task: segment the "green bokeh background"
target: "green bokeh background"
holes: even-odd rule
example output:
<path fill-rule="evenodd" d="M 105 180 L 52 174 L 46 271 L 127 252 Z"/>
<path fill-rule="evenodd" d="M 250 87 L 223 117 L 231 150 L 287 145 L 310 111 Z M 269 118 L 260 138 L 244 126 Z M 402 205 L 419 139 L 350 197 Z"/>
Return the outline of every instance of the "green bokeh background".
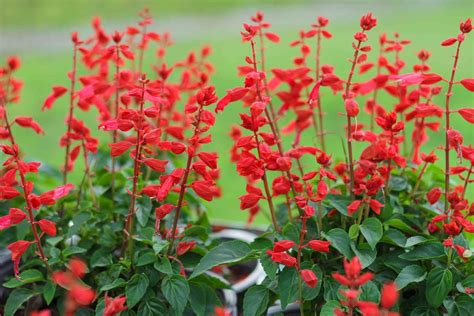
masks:
<path fill-rule="evenodd" d="M 63 150 L 58 148 L 58 141 L 65 128 L 63 123 L 67 107 L 65 98 L 56 104 L 53 111 L 41 112 L 40 107 L 54 84 L 68 85 L 66 74 L 71 69 L 71 54 L 67 48 L 50 51 L 43 49 L 55 41 L 69 43 L 68 37 L 57 31 L 84 29 L 93 16 L 101 16 L 107 31 L 136 22 L 137 12 L 146 5 L 155 17 L 154 28 L 161 33 L 160 21 L 165 21 L 167 25 L 172 25 L 173 21 L 191 21 L 195 27 L 188 29 L 181 29 L 175 45 L 168 50 L 168 63 L 183 59 L 189 50 L 198 49 L 205 44 L 211 44 L 214 52 L 210 58 L 217 70 L 212 80 L 218 91 L 219 96 L 224 96 L 225 90 L 242 85 L 242 80 L 236 76 L 236 68 L 249 52 L 248 44 L 242 44 L 240 36 L 241 23 L 247 22 L 258 8 L 267 12 L 267 20 L 273 24 L 272 29 L 283 38 L 280 44 L 269 43 L 267 57 L 269 67 L 289 67 L 292 63 L 292 58 L 298 54 L 297 49 L 289 47 L 288 43 L 297 38 L 298 31 L 309 26 L 321 14 L 331 20 L 328 29 L 333 35 L 333 39 L 324 41 L 321 62 L 335 65 L 337 74 L 345 78 L 349 65 L 348 59 L 352 52 L 351 44 L 353 32 L 357 31 L 360 16 L 371 10 L 378 19 L 378 26 L 369 33 L 370 44 L 376 46 L 378 35 L 382 32 L 399 32 L 402 37 L 413 41 L 401 55 L 410 66 L 416 61 L 416 52 L 423 48 L 433 52 L 429 63 L 435 72 L 448 77 L 452 63 L 453 47 L 443 48 L 438 43 L 457 34 L 460 20 L 473 15 L 473 5 L 471 1 L 306 1 L 271 1 L 231 0 L 197 1 L 190 0 L 174 1 L 116 0 L 112 1 L 74 0 L 0 0 L 0 52 L 2 60 L 9 54 L 18 54 L 22 60 L 22 66 L 17 75 L 24 81 L 25 86 L 20 103 L 11 108 L 12 114 L 31 115 L 43 125 L 47 135 L 37 136 L 27 130 L 15 129 L 20 145 L 28 156 L 58 166 L 62 163 Z M 244 193 L 244 182 L 237 174 L 228 154 L 231 144 L 228 134 L 231 125 L 239 123 L 240 105 L 236 103 L 229 106 L 224 113 L 219 115 L 213 131 L 213 143 L 207 148 L 219 152 L 222 177 L 223 197 L 209 204 L 209 213 L 215 218 L 226 220 L 244 220 L 248 214 L 239 210 L 238 196 Z M 335 97 L 326 92 L 323 98 L 328 136 L 328 151 L 337 160 L 342 160 L 341 139 L 344 121 L 339 114 L 343 109 L 340 96 Z M 469 34 L 463 49 L 457 78 L 473 77 L 474 34 Z M 19 49 L 13 44 L 15 31 L 22 35 L 22 40 L 38 32 L 49 35 L 62 34 L 63 38 L 57 38 Z M 452 102 L 453 107 L 473 107 L 473 96 L 461 87 L 455 87 Z M 474 139 L 473 128 L 454 114 L 453 126 L 463 132 L 466 144 L 472 144 Z M 432 133 L 424 151 L 430 151 L 443 141 L 443 130 L 436 134 Z M 79 114 L 92 126 L 97 125 L 94 119 L 95 113 L 93 109 L 89 114 Z M 309 145 L 315 143 L 309 129 L 302 142 Z M 394 104 L 394 100 L 385 96 L 381 99 L 388 109 Z M 146 64 L 153 63 L 153 48 L 146 56 Z M 93 128 L 95 134 L 105 140 L 107 136 Z M 313 161 L 305 161 L 306 170 L 315 165 Z M 363 77 L 356 76 L 356 81 L 367 80 L 371 74 Z M 73 180 L 78 181 L 81 171 L 79 167 Z M 443 97 L 438 97 L 435 102 L 442 105 Z M 375 58 L 375 53 L 370 53 L 368 58 Z M 356 145 L 356 154 L 362 149 Z M 473 197 L 472 187 L 468 196 Z"/>

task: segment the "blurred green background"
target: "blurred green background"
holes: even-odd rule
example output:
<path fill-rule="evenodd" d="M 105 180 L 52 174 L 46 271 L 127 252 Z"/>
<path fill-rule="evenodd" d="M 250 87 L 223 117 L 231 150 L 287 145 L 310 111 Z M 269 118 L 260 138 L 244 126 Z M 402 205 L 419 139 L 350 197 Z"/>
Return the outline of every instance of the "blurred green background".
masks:
<path fill-rule="evenodd" d="M 69 46 L 69 33 L 77 30 L 83 36 L 90 34 L 89 21 L 93 16 L 101 16 L 105 29 L 109 32 L 123 29 L 137 20 L 137 12 L 144 7 L 149 7 L 156 23 L 150 28 L 158 32 L 170 31 L 176 43 L 167 53 L 168 63 L 183 59 L 189 50 L 198 49 L 205 44 L 210 44 L 214 51 L 210 59 L 214 64 L 217 71 L 211 82 L 217 87 L 220 96 L 224 95 L 226 89 L 242 85 L 242 80 L 236 76 L 236 68 L 249 52 L 248 44 L 242 44 L 239 33 L 243 22 L 248 22 L 250 17 L 259 9 L 266 13 L 266 20 L 272 23 L 272 30 L 282 36 L 281 44 L 268 43 L 267 62 L 269 67 L 289 67 L 298 51 L 287 44 L 296 39 L 301 28 L 308 29 L 319 14 L 330 18 L 328 30 L 333 33 L 333 39 L 323 41 L 322 62 L 334 65 L 339 76 L 346 77 L 349 65 L 347 60 L 352 54 L 351 42 L 353 33 L 358 30 L 360 16 L 371 10 L 378 19 L 378 26 L 369 33 L 370 43 L 376 46 L 378 35 L 383 32 L 399 32 L 401 37 L 413 40 L 402 54 L 402 58 L 411 66 L 416 60 L 416 52 L 423 48 L 433 52 L 429 63 L 435 72 L 448 77 L 452 63 L 453 47 L 445 48 L 438 45 L 441 41 L 458 33 L 459 21 L 473 15 L 473 1 L 440 1 L 434 0 L 414 1 L 326 1 L 284 0 L 277 1 L 227 0 L 204 1 L 192 0 L 171 1 L 119 0 L 0 0 L 0 55 L 2 59 L 11 54 L 20 55 L 23 64 L 17 75 L 23 80 L 25 85 L 21 102 L 12 109 L 13 114 L 31 115 L 43 125 L 47 135 L 37 136 L 28 131 L 16 129 L 20 145 L 29 157 L 45 161 L 59 167 L 63 158 L 63 150 L 58 148 L 58 140 L 64 129 L 64 119 L 67 107 L 66 97 L 56 104 L 53 111 L 41 112 L 41 105 L 54 84 L 68 85 L 66 74 L 71 68 L 71 50 Z M 221 158 L 223 197 L 209 204 L 211 216 L 224 220 L 244 220 L 248 214 L 239 210 L 238 196 L 244 193 L 244 181 L 238 177 L 233 164 L 229 162 L 229 151 L 231 143 L 228 133 L 231 125 L 239 123 L 240 104 L 232 104 L 218 117 L 213 132 L 214 141 L 210 147 L 218 152 Z M 328 135 L 328 151 L 337 160 L 342 160 L 341 139 L 344 121 L 339 115 L 343 108 L 339 97 L 334 97 L 326 92 L 323 99 Z M 473 77 L 474 38 L 468 38 L 463 48 L 457 78 Z M 453 107 L 473 107 L 473 95 L 468 93 L 461 87 L 456 87 L 452 101 Z M 474 139 L 473 128 L 454 114 L 454 127 L 463 131 L 466 144 L 472 144 Z M 432 134 L 424 151 L 432 151 L 443 139 L 442 129 L 438 134 Z M 96 125 L 93 112 L 80 115 L 92 125 Z M 394 105 L 394 99 L 384 96 L 381 100 L 387 109 Z M 150 49 L 146 57 L 146 64 L 153 63 L 154 49 Z M 310 130 L 303 140 L 305 144 L 314 144 Z M 306 170 L 314 165 L 314 161 L 305 161 Z M 368 80 L 370 75 L 362 77 L 356 76 L 356 81 Z M 93 129 L 95 134 L 105 139 L 106 135 Z M 75 179 L 78 183 L 81 171 L 77 169 Z M 442 96 L 434 101 L 442 105 Z M 375 58 L 375 53 L 370 53 L 368 58 Z M 362 148 L 356 147 L 357 154 Z M 468 194 L 473 197 L 473 189 Z"/>

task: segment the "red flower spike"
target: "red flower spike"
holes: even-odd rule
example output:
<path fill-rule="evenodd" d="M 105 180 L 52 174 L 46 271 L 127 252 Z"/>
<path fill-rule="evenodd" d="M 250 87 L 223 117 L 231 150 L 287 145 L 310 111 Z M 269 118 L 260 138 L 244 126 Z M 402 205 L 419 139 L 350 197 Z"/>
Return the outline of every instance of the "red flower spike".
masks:
<path fill-rule="evenodd" d="M 308 269 L 305 269 L 300 271 L 303 281 L 311 288 L 312 288 L 316 287 L 318 283 L 318 279 L 313 271 Z"/>
<path fill-rule="evenodd" d="M 377 25 L 377 19 L 372 17 L 372 13 L 368 13 L 368 14 L 362 17 L 360 21 L 360 26 L 362 30 L 366 31 L 370 30 Z"/>
<path fill-rule="evenodd" d="M 30 117 L 18 116 L 20 117 L 15 118 L 15 122 L 19 125 L 26 128 L 31 128 L 38 134 L 44 134 L 44 132 L 40 125 L 36 122 Z"/>
<path fill-rule="evenodd" d="M 54 222 L 44 219 L 41 220 L 37 222 L 38 225 L 44 233 L 48 235 L 53 237 L 56 236 L 57 231 L 56 230 L 56 225 Z"/>
<path fill-rule="evenodd" d="M 188 242 L 182 241 L 184 242 L 179 242 L 177 246 L 177 255 L 180 256 L 191 250 L 195 247 L 196 242 L 194 241 Z"/>
<path fill-rule="evenodd" d="M 330 242 L 328 241 L 316 240 L 312 240 L 306 245 L 308 246 L 313 250 L 315 251 L 328 253 L 330 250 L 329 251 Z"/>
<path fill-rule="evenodd" d="M 50 109 L 53 107 L 52 106 L 57 99 L 63 95 L 68 91 L 67 88 L 60 86 L 53 86 L 53 90 L 51 94 L 46 98 L 42 107 L 42 111 L 47 110 L 45 109 Z"/>
<path fill-rule="evenodd" d="M 474 78 L 469 78 L 465 79 L 463 79 L 459 82 L 463 85 L 463 87 L 472 92 L 474 92 Z"/>
<path fill-rule="evenodd" d="M 282 241 L 275 242 L 273 249 L 274 252 L 284 252 L 289 250 L 296 245 L 295 244 L 293 241 L 289 240 L 280 240 Z"/>
<path fill-rule="evenodd" d="M 391 309 L 396 303 L 398 299 L 398 291 L 396 286 L 395 283 L 391 282 L 392 283 L 387 283 L 383 285 L 381 292 L 381 298 L 380 303 L 381 307 L 387 310 Z"/>
<path fill-rule="evenodd" d="M 127 310 L 126 301 L 126 297 L 124 296 L 118 296 L 114 298 L 111 298 L 106 295 L 105 296 L 105 301 L 104 316 L 115 316 L 120 314 L 120 312 Z"/>
<path fill-rule="evenodd" d="M 428 202 L 432 205 L 436 203 L 440 198 L 442 193 L 442 190 L 439 188 L 432 188 L 427 194 L 427 198 Z"/>
<path fill-rule="evenodd" d="M 82 279 L 85 275 L 87 271 L 87 266 L 83 261 L 79 259 L 74 258 L 69 261 L 69 268 L 73 274 L 75 276 L 80 279 Z"/>
<path fill-rule="evenodd" d="M 120 142 L 109 144 L 108 145 L 111 149 L 111 153 L 110 153 L 112 157 L 116 157 L 121 155 L 125 152 L 134 144 L 128 141 L 122 141 Z"/>
<path fill-rule="evenodd" d="M 7 247 L 11 252 L 11 257 L 14 264 L 14 269 L 15 275 L 19 275 L 19 266 L 20 260 L 22 256 L 28 249 L 31 244 L 31 242 L 23 240 L 19 240 L 15 242 L 14 242 Z"/>
<path fill-rule="evenodd" d="M 468 122 L 472 124 L 474 124 L 474 109 L 470 108 L 463 108 L 456 111 Z"/>

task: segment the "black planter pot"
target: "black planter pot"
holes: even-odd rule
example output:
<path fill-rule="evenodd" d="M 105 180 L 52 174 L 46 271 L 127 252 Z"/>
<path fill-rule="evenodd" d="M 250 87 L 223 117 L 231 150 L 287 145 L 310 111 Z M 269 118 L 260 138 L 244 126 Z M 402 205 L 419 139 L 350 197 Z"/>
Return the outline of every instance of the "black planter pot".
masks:
<path fill-rule="evenodd" d="M 238 301 L 237 294 L 233 289 L 222 289 L 217 292 L 218 297 L 220 298 L 223 303 L 223 307 L 229 312 L 230 312 L 232 316 L 237 316 L 238 314 L 237 301 Z M 228 284 L 230 285 L 228 281 L 218 274 L 209 271 L 204 274 L 211 276 L 209 277 L 211 277 L 219 279 L 224 283 Z"/>
<path fill-rule="evenodd" d="M 228 267 L 227 272 L 237 277 L 231 281 L 227 278 L 237 295 L 237 304 L 239 315 L 242 315 L 243 302 L 245 291 L 252 286 L 261 282 L 265 277 L 265 273 L 259 261 L 257 260 L 238 264 Z M 256 237 L 258 237 L 257 233 L 261 233 L 261 231 L 255 230 L 249 230 L 236 225 L 234 226 L 218 227 L 222 229 L 212 234 L 213 238 L 218 238 L 224 241 L 233 240 L 241 240 L 248 243 L 253 242 Z M 241 278 L 239 277 L 245 274 L 245 277 Z"/>
<path fill-rule="evenodd" d="M 11 252 L 7 249 L 0 249 L 0 305 L 4 305 L 8 296 L 11 291 L 11 289 L 6 288 L 1 285 L 9 279 L 14 276 L 13 267 L 13 263 L 11 259 Z"/>

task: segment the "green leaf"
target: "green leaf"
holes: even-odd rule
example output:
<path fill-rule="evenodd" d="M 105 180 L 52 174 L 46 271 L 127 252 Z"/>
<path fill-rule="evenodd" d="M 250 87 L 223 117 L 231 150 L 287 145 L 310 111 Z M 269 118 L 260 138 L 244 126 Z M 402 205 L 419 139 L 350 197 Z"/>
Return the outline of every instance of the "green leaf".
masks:
<path fill-rule="evenodd" d="M 4 287 L 9 288 L 13 288 L 27 284 L 35 282 L 44 280 L 44 278 L 42 274 L 39 270 L 34 269 L 30 269 L 22 272 L 19 276 L 20 280 L 13 278 L 3 284 Z"/>
<path fill-rule="evenodd" d="M 408 182 L 406 178 L 405 177 L 397 176 L 394 176 L 390 177 L 388 186 L 391 191 L 401 192 L 402 191 L 406 190 L 408 186 Z"/>
<path fill-rule="evenodd" d="M 138 315 L 143 316 L 163 316 L 168 314 L 167 306 L 158 299 L 153 297 L 145 300 L 139 305 L 138 311 Z"/>
<path fill-rule="evenodd" d="M 341 286 L 338 282 L 331 278 L 326 278 L 325 277 L 323 286 L 324 288 L 324 294 L 323 296 L 325 301 L 329 301 L 333 300 L 337 301 L 339 300 L 341 295 L 339 290 Z"/>
<path fill-rule="evenodd" d="M 149 249 L 140 253 L 139 257 L 137 259 L 136 265 L 138 266 L 142 266 L 147 265 L 153 263 L 157 261 L 157 258 L 153 250 Z"/>
<path fill-rule="evenodd" d="M 450 270 L 438 267 L 434 267 L 429 273 L 426 280 L 426 290 L 425 295 L 428 302 L 430 306 L 435 307 L 439 307 L 450 291 L 452 287 L 452 274 Z"/>
<path fill-rule="evenodd" d="M 144 274 L 135 274 L 127 284 L 125 289 L 125 293 L 127 301 L 128 308 L 134 307 L 141 299 L 145 293 L 148 287 L 149 283 L 148 277 Z"/>
<path fill-rule="evenodd" d="M 288 304 L 293 302 L 297 299 L 298 295 L 298 281 L 299 277 L 295 268 L 291 267 L 285 267 L 278 275 L 278 292 L 280 299 L 282 309 L 285 309 Z"/>
<path fill-rule="evenodd" d="M 385 231 L 383 236 L 382 238 L 382 242 L 383 242 L 401 247 L 405 247 L 406 242 L 407 238 L 403 233 L 396 229 L 390 228 Z"/>
<path fill-rule="evenodd" d="M 215 306 L 220 304 L 219 298 L 217 297 L 216 292 L 213 288 L 208 285 L 204 283 L 200 283 L 190 282 L 190 289 L 189 300 L 192 310 L 199 316 L 213 315 Z"/>
<path fill-rule="evenodd" d="M 187 303 L 190 291 L 190 288 L 187 280 L 183 276 L 179 275 L 171 275 L 164 278 L 162 282 L 162 288 L 163 294 L 167 300 L 170 304 L 172 308 L 181 313 L 183 312 Z"/>
<path fill-rule="evenodd" d="M 56 285 L 55 283 L 51 281 L 47 281 L 44 287 L 43 288 L 43 296 L 45 300 L 47 305 L 49 305 L 52 301 L 55 295 L 56 291 Z"/>
<path fill-rule="evenodd" d="M 126 282 L 124 279 L 120 278 L 116 279 L 112 282 L 112 283 L 105 285 L 100 288 L 100 292 L 108 291 L 116 288 L 125 286 Z"/>
<path fill-rule="evenodd" d="M 168 246 L 169 242 L 165 240 L 158 239 L 154 239 L 153 242 L 153 249 L 155 252 L 155 254 L 160 254 L 164 248 L 165 249 Z"/>
<path fill-rule="evenodd" d="M 340 307 L 340 305 L 338 301 L 334 300 L 328 300 L 323 306 L 320 313 L 320 316 L 332 316 L 334 315 L 334 311 L 335 309 Z"/>
<path fill-rule="evenodd" d="M 407 286 L 408 284 L 413 283 L 418 283 L 422 281 L 426 278 L 427 273 L 426 273 L 425 269 L 418 265 L 411 265 L 402 269 L 399 274 L 395 280 L 398 289 L 400 290 Z"/>
<path fill-rule="evenodd" d="M 393 218 L 389 220 L 384 222 L 384 224 L 385 224 L 398 229 L 406 233 L 416 235 L 419 233 L 399 218 Z"/>
<path fill-rule="evenodd" d="M 356 240 L 359 235 L 360 227 L 358 224 L 353 224 L 349 229 L 349 238 L 352 240 Z"/>
<path fill-rule="evenodd" d="M 450 297 L 443 302 L 443 304 L 447 311 L 449 316 L 457 316 L 472 315 L 474 308 L 474 299 L 469 296 L 465 294 L 460 294 L 454 299 Z"/>
<path fill-rule="evenodd" d="M 378 304 L 380 301 L 380 292 L 378 288 L 374 282 L 370 281 L 368 281 L 368 282 L 361 286 L 361 293 L 359 297 L 360 302 L 361 301 L 368 301 L 373 302 Z"/>
<path fill-rule="evenodd" d="M 241 261 L 245 259 L 254 253 L 254 252 L 248 244 L 242 241 L 238 240 L 233 240 L 231 241 L 224 242 L 212 249 L 201 259 L 199 263 L 195 268 L 193 272 L 190 277 L 191 279 L 218 265 L 225 264 L 236 263 Z"/>
<path fill-rule="evenodd" d="M 425 243 L 417 247 L 413 250 L 409 252 L 403 254 L 399 256 L 402 259 L 413 261 L 432 259 L 441 258 L 445 256 L 444 247 L 440 242 L 428 242 L 430 243 Z"/>
<path fill-rule="evenodd" d="M 159 259 L 159 261 L 155 262 L 153 266 L 155 269 L 162 273 L 169 275 L 169 274 L 173 274 L 173 270 L 170 262 L 168 258 L 166 257 L 162 257 L 164 258 Z"/>
<path fill-rule="evenodd" d="M 260 262 L 264 270 L 267 275 L 271 280 L 275 280 L 277 273 L 279 265 L 278 263 L 274 262 L 271 258 L 266 252 L 267 251 L 263 250 L 260 257 Z"/>
<path fill-rule="evenodd" d="M 370 218 L 365 219 L 361 225 L 360 226 L 360 230 L 365 238 L 365 239 L 369 245 L 372 249 L 375 249 L 377 243 L 379 242 L 383 235 L 383 228 L 381 223 L 378 219 L 374 217 L 370 217 Z"/>
<path fill-rule="evenodd" d="M 359 257 L 363 269 L 364 269 L 373 263 L 377 256 L 377 251 L 372 249 L 371 248 L 368 244 L 361 244 L 356 246 L 354 242 L 351 242 L 350 246 L 353 251 L 354 251 L 355 255 Z"/>
<path fill-rule="evenodd" d="M 425 237 L 421 236 L 414 236 L 407 239 L 405 244 L 405 248 L 411 247 L 424 242 L 427 240 Z"/>
<path fill-rule="evenodd" d="M 91 267 L 105 267 L 109 266 L 113 264 L 113 260 L 111 251 L 103 248 L 100 248 L 93 253 L 90 260 Z"/>
<path fill-rule="evenodd" d="M 263 314 L 266 310 L 270 298 L 270 294 L 268 289 L 261 285 L 254 285 L 246 291 L 244 298 L 243 307 L 243 316 L 259 316 Z"/>
<path fill-rule="evenodd" d="M 353 201 L 348 197 L 340 195 L 333 195 L 329 194 L 326 198 L 326 201 L 330 203 L 328 204 L 337 210 L 337 211 L 343 215 L 348 216 L 348 212 L 347 209 L 348 205 Z"/>
<path fill-rule="evenodd" d="M 4 312 L 4 316 L 13 316 L 15 313 L 22 305 L 24 303 L 28 300 L 34 296 L 39 294 L 29 289 L 23 288 L 17 288 L 10 293 L 6 302 Z"/>
<path fill-rule="evenodd" d="M 136 205 L 137 210 L 136 213 L 136 217 L 138 221 L 138 222 L 142 227 L 146 226 L 147 223 L 151 213 L 152 208 L 152 204 L 150 199 L 146 198 L 147 199 L 140 199 Z"/>
<path fill-rule="evenodd" d="M 299 244 L 299 235 L 300 237 L 299 229 L 294 224 L 290 223 L 287 223 L 282 229 L 282 235 L 284 238 L 285 239 L 290 240 L 296 243 L 297 244 Z"/>
<path fill-rule="evenodd" d="M 348 235 L 347 232 L 342 229 L 338 228 L 334 228 L 328 232 L 323 234 L 324 237 L 331 242 L 331 246 L 335 248 L 337 250 L 348 259 L 352 258 L 354 255 L 353 251 L 352 251 L 350 246 L 351 240 Z"/>
<path fill-rule="evenodd" d="M 87 251 L 88 250 L 77 246 L 70 246 L 68 247 L 62 251 L 63 256 L 67 258 L 68 257 L 77 254 L 83 253 Z"/>

